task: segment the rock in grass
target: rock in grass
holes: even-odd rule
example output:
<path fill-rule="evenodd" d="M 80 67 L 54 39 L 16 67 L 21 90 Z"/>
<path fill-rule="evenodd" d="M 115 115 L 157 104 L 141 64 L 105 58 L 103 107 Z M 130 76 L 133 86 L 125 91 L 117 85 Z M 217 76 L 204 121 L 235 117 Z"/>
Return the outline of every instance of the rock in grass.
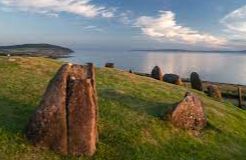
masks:
<path fill-rule="evenodd" d="M 162 72 L 159 66 L 155 66 L 152 71 L 151 73 L 151 77 L 158 80 L 162 80 Z"/>
<path fill-rule="evenodd" d="M 201 80 L 199 74 L 195 72 L 192 72 L 190 77 L 191 85 L 192 88 L 197 90 L 202 91 L 203 89 Z"/>
<path fill-rule="evenodd" d="M 183 85 L 182 81 L 180 77 L 181 76 L 179 76 L 175 74 L 165 74 L 163 77 L 163 81 L 169 83 L 179 85 Z"/>
<path fill-rule="evenodd" d="M 110 68 L 114 68 L 114 63 L 107 63 L 106 62 L 105 67 Z"/>
<path fill-rule="evenodd" d="M 38 108 L 32 117 L 27 127 L 26 134 L 27 137 L 34 145 L 42 147 L 47 147 L 63 155 L 76 155 L 74 156 L 86 155 L 90 156 L 94 154 L 96 150 L 97 128 L 96 121 L 97 123 L 97 106 L 95 84 L 95 74 L 93 65 L 89 64 L 85 66 L 67 64 L 62 66 L 54 78 L 50 83 L 46 91 Z"/>
<path fill-rule="evenodd" d="M 212 97 L 219 100 L 222 100 L 222 97 L 221 92 L 218 86 L 216 85 L 209 85 L 207 88 L 208 92 L 208 96 Z"/>
<path fill-rule="evenodd" d="M 198 131 L 202 130 L 207 124 L 207 121 L 203 105 L 200 99 L 195 95 L 191 93 L 187 92 L 185 97 L 177 106 L 171 114 L 171 121 L 174 126 L 184 129 Z"/>

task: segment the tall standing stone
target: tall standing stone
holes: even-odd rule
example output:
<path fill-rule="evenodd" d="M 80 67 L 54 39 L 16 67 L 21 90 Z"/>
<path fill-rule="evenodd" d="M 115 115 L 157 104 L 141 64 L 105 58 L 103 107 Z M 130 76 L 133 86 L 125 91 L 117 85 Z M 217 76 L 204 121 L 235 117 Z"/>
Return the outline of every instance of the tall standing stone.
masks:
<path fill-rule="evenodd" d="M 242 95 L 242 91 L 241 87 L 238 87 L 238 107 L 241 108 L 243 107 L 243 100 Z"/>
<path fill-rule="evenodd" d="M 95 73 L 93 65 L 89 64 L 85 66 L 77 65 L 72 65 L 66 64 L 61 67 L 56 75 L 47 88 L 39 107 L 33 115 L 27 127 L 26 133 L 27 137 L 34 145 L 42 147 L 47 147 L 63 155 L 76 155 L 74 156 L 85 155 L 91 156 L 96 152 L 97 130 L 97 102 L 95 86 Z"/>
<path fill-rule="evenodd" d="M 197 90 L 202 91 L 203 90 L 202 86 L 202 82 L 198 73 L 194 72 L 192 72 L 190 77 L 191 85 L 192 88 Z"/>
<path fill-rule="evenodd" d="M 158 80 L 162 80 L 162 75 L 163 77 L 162 72 L 159 66 L 155 66 L 152 70 L 151 75 L 151 77 Z"/>

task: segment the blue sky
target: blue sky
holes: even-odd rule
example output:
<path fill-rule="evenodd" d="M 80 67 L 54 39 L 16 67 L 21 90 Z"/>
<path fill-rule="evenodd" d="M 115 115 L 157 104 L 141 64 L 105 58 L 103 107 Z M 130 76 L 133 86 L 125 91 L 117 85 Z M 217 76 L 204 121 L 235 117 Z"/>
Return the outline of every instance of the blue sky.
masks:
<path fill-rule="evenodd" d="M 0 0 L 0 45 L 18 44 L 27 43 L 49 43 L 76 48 L 91 49 L 123 49 L 156 48 L 211 49 L 246 49 L 246 0 L 208 0 L 204 1 L 192 0 L 103 0 L 7 0 Z"/>

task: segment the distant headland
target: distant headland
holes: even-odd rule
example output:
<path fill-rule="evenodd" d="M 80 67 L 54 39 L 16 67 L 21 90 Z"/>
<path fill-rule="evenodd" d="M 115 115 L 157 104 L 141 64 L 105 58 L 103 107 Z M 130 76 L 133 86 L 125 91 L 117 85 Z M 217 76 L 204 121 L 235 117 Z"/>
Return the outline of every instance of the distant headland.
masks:
<path fill-rule="evenodd" d="M 246 50 L 237 50 L 239 51 L 233 50 L 194 50 L 178 49 L 135 49 L 130 51 L 136 51 L 151 52 L 197 52 L 212 53 L 234 53 L 232 52 L 239 53 L 246 53 Z"/>
<path fill-rule="evenodd" d="M 59 58 L 66 57 L 74 51 L 68 48 L 63 47 L 49 44 L 24 44 L 20 45 L 4 46 L 0 46 L 0 55 L 4 55 L 19 56 L 29 56 L 40 57 Z"/>

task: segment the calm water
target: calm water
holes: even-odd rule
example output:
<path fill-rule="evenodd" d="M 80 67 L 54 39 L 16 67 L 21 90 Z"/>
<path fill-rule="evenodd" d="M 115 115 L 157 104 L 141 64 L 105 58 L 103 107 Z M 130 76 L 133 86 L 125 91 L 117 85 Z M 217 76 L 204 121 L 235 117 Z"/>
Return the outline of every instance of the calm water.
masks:
<path fill-rule="evenodd" d="M 76 51 L 71 58 L 66 58 L 65 61 L 81 64 L 88 62 L 93 62 L 98 67 L 102 67 L 107 62 L 111 62 L 115 63 L 116 67 L 122 69 L 127 70 L 131 69 L 134 71 L 149 73 L 155 65 L 159 66 L 163 69 L 164 73 L 174 73 L 180 75 L 183 77 L 189 77 L 190 73 L 194 71 L 198 72 L 203 80 L 206 80 L 218 82 L 224 82 L 229 83 L 242 84 L 246 85 L 246 54 L 238 53 L 198 53 L 184 53 L 180 52 L 176 53 L 162 52 L 133 52 L 129 51 L 123 52 L 110 52 L 80 51 Z"/>

